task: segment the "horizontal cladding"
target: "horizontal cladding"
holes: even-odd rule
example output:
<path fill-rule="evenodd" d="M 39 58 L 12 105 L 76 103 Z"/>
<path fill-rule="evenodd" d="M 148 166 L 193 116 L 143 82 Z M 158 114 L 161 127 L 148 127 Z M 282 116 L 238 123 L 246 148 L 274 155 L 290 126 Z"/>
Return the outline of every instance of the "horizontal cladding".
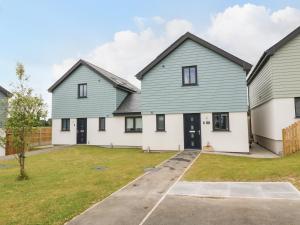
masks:
<path fill-rule="evenodd" d="M 283 98 L 296 97 L 300 97 L 300 39 L 300 35 L 288 43 L 276 52 L 272 58 L 272 62 L 274 74 L 273 78 L 274 82 L 273 88 L 274 90 L 274 98 Z"/>
<path fill-rule="evenodd" d="M 221 56 L 205 48 L 190 40 L 184 43 L 152 69 L 148 73 L 142 80 L 142 112 L 145 113 L 153 112 L 157 113 L 196 112 L 210 112 L 221 111 L 238 112 L 247 111 L 246 75 L 242 68 Z M 198 82 L 198 86 L 182 86 L 182 66 L 197 65 Z"/>
<path fill-rule="evenodd" d="M 80 66 L 79 68 L 74 71 L 72 75 L 71 75 L 54 90 L 52 97 L 52 119 L 65 118 L 96 117 L 111 115 L 116 108 L 116 89 L 110 83 L 88 68 L 84 66 Z M 87 83 L 87 98 L 78 98 L 78 92 L 77 88 L 79 83 Z"/>
<path fill-rule="evenodd" d="M 127 97 L 128 93 L 125 91 L 118 89 L 116 91 L 116 107 L 117 109 L 126 97 Z"/>
<path fill-rule="evenodd" d="M 250 108 L 256 107 L 257 106 L 268 101 L 273 98 L 272 85 L 272 75 L 271 68 L 272 64 L 270 59 L 261 70 L 254 80 L 253 80 L 249 86 L 249 96 Z"/>

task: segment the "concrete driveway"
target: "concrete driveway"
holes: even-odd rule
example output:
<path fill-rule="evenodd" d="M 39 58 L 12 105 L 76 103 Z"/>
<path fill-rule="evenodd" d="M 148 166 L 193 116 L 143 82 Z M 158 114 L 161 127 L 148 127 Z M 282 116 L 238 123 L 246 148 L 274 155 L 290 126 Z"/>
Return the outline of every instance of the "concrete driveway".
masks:
<path fill-rule="evenodd" d="M 168 195 L 154 211 L 145 222 L 144 225 L 300 225 L 300 201 L 295 200 L 255 199 L 248 199 L 242 198 L 238 199 L 232 198 L 204 198 L 189 196 L 182 196 Z"/>

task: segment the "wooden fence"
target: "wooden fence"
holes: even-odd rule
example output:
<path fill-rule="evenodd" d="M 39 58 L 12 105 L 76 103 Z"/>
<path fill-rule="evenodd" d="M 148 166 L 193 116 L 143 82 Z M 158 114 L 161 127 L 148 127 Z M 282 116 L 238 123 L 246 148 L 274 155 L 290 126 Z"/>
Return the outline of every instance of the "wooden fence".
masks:
<path fill-rule="evenodd" d="M 40 146 L 45 145 L 50 145 L 52 141 L 52 128 L 50 127 L 39 127 L 34 129 L 30 137 L 30 147 Z M 6 136 L 6 155 L 16 154 L 16 150 L 13 147 L 13 140 L 12 135 L 11 133 L 7 133 Z"/>
<path fill-rule="evenodd" d="M 284 156 L 289 155 L 296 152 L 300 151 L 300 121 L 297 122 L 282 130 L 283 146 L 283 154 Z"/>

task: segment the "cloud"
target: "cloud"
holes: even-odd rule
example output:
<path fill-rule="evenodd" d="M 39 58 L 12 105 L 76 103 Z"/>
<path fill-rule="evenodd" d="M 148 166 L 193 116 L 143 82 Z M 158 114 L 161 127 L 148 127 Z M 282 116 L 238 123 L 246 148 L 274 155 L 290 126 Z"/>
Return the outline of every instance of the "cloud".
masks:
<path fill-rule="evenodd" d="M 65 59 L 62 63 L 53 65 L 53 72 L 56 79 L 61 76 L 81 57 L 111 72 L 128 80 L 138 86 L 140 85 L 138 80 L 133 76 L 151 61 L 172 42 L 180 35 L 192 30 L 192 24 L 185 20 L 171 20 L 165 23 L 164 23 L 162 18 L 152 18 L 156 24 L 162 25 L 162 33 L 156 32 L 152 27 L 145 27 L 147 21 L 145 18 L 137 17 L 134 19 L 141 30 L 139 32 L 135 32 L 128 30 L 121 31 L 114 34 L 113 40 L 96 47 L 91 51 L 76 58 Z"/>
<path fill-rule="evenodd" d="M 164 18 L 157 16 L 151 18 L 139 17 L 133 18 L 139 31 L 126 30 L 120 31 L 115 33 L 111 41 L 101 44 L 90 51 L 73 58 L 67 59 L 60 63 L 53 65 L 53 72 L 56 79 L 64 74 L 80 57 L 89 61 L 128 80 L 139 87 L 139 81 L 133 76 L 138 72 L 181 35 L 187 31 L 194 32 L 201 37 L 231 53 L 251 63 L 255 63 L 262 52 L 297 27 L 300 23 L 300 12 L 298 9 L 287 7 L 273 12 L 264 6 L 260 6 L 251 4 L 246 4 L 241 6 L 237 5 L 227 8 L 223 11 L 212 16 L 207 30 L 197 34 L 195 27 L 190 21 L 183 19 L 179 19 L 165 20 Z"/>
<path fill-rule="evenodd" d="M 242 6 L 236 5 L 228 8 L 212 17 L 210 26 L 205 36 L 212 42 L 219 46 L 224 48 L 237 56 L 254 63 L 257 61 L 262 52 L 274 44 L 298 26 L 300 25 L 300 10 L 288 7 L 273 12 L 264 6 L 259 6 L 251 4 L 246 4 Z"/>

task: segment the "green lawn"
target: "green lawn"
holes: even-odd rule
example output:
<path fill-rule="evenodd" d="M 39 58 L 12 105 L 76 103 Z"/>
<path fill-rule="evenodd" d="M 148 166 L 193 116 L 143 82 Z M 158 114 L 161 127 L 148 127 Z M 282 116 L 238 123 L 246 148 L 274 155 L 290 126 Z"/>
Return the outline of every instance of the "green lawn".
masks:
<path fill-rule="evenodd" d="M 184 179 L 188 181 L 259 181 L 287 181 L 292 182 L 300 190 L 300 152 L 283 158 L 267 159 L 257 159 L 253 158 L 229 156 L 209 154 L 201 154 L 197 160 L 187 173 L 185 174 Z"/>
<path fill-rule="evenodd" d="M 18 167 L 16 160 L 4 161 L 0 161 L 0 224 L 7 225 L 39 224 L 43 225 L 50 224 L 62 224 L 87 208 L 94 203 L 106 197 L 143 173 L 145 168 L 154 166 L 172 156 L 175 152 L 161 153 L 144 153 L 140 150 L 136 149 L 106 149 L 97 147 L 83 146 L 77 146 L 75 147 L 70 147 L 60 151 L 32 156 L 28 157 L 26 162 L 27 172 L 30 178 L 28 181 L 17 181 Z"/>

